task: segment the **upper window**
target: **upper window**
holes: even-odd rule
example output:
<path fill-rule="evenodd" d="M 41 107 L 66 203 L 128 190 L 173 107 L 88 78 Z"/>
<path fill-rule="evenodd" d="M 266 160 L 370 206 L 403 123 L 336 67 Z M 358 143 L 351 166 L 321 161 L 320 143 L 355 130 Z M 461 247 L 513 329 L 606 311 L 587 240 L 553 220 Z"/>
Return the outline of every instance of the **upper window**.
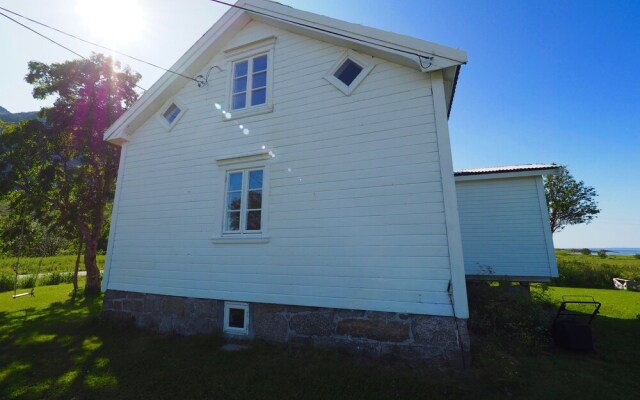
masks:
<path fill-rule="evenodd" d="M 352 84 L 352 83 L 362 71 L 364 69 L 351 59 L 346 59 L 342 65 L 334 74 L 335 77 L 348 86 Z"/>
<path fill-rule="evenodd" d="M 267 71 L 269 62 L 267 53 L 258 56 L 235 62 L 233 68 L 232 94 L 231 109 L 232 111 L 266 104 L 267 100 L 267 88 L 268 82 Z"/>
<path fill-rule="evenodd" d="M 186 111 L 186 107 L 177 99 L 175 98 L 170 100 L 162 107 L 160 112 L 158 116 L 160 121 L 165 127 L 167 130 L 171 130 Z"/>
<path fill-rule="evenodd" d="M 229 78 L 227 109 L 229 113 L 225 114 L 225 120 L 233 119 L 238 117 L 268 112 L 272 111 L 272 104 L 273 68 L 275 37 L 271 37 L 225 50 L 225 56 L 228 62 Z"/>
<path fill-rule="evenodd" d="M 374 64 L 371 57 L 366 57 L 350 50 L 344 53 L 340 59 L 334 64 L 329 73 L 324 77 L 338 89 L 347 95 L 351 94 L 365 78 L 373 68 Z"/>
<path fill-rule="evenodd" d="M 260 233 L 262 226 L 263 169 L 249 169 L 232 171 L 227 172 L 226 185 L 224 228 L 223 233 Z"/>

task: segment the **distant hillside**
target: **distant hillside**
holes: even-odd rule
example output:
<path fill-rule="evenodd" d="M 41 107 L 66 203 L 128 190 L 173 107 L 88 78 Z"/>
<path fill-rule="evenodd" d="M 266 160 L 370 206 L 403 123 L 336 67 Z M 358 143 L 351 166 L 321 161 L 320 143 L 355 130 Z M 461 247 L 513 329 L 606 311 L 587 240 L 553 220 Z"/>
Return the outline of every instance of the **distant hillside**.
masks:
<path fill-rule="evenodd" d="M 37 118 L 37 111 L 27 112 L 11 113 L 6 109 L 0 106 L 0 120 L 7 122 L 18 122 L 22 120 L 28 120 Z"/>

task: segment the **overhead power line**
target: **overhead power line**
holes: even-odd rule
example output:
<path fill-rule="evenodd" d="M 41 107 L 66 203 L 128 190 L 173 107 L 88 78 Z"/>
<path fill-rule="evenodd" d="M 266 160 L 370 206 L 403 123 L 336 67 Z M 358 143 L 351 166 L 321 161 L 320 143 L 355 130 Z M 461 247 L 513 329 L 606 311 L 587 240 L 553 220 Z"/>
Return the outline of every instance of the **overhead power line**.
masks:
<path fill-rule="evenodd" d="M 462 62 L 462 61 L 444 56 L 426 52 L 429 56 L 415 52 L 375 42 L 345 34 L 322 28 L 270 14 L 234 4 L 229 3 L 219 0 L 209 0 L 213 2 L 231 7 L 244 10 L 253 13 L 300 26 L 333 35 L 346 38 L 379 47 L 400 52 L 418 57 L 419 62 L 423 68 L 427 68 L 431 65 L 425 67 L 422 63 L 423 59 L 432 60 L 434 56 L 456 62 Z"/>
<path fill-rule="evenodd" d="M 82 59 L 86 59 L 86 57 L 63 45 L 48 37 L 33 29 L 28 26 L 23 24 L 20 22 L 1 12 L 0 11 L 0 15 L 1 15 L 23 27 L 27 29 L 49 41 L 60 47 L 61 47 L 70 52 L 82 58 Z M 1 9 L 10 12 L 11 12 L 1 7 L 0 8 Z"/>
<path fill-rule="evenodd" d="M 201 82 L 196 79 L 180 73 L 130 55 L 109 47 L 87 40 L 54 27 L 5 8 L 0 6 L 0 10 L 7 12 L 39 25 L 88 44 L 120 55 L 162 70 L 168 72 L 175 74 L 187 79 L 200 83 Z M 42 34 L 19 22 L 3 13 L 0 12 L 0 14 L 41 36 L 50 41 L 83 58 L 85 57 L 70 49 L 56 42 Z"/>

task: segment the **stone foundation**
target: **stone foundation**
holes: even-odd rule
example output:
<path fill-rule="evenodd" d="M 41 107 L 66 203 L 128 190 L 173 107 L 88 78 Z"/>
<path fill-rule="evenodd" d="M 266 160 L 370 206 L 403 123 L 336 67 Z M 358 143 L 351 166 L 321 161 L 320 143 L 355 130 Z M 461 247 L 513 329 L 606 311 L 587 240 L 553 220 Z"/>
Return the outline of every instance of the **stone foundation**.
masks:
<path fill-rule="evenodd" d="M 239 337 L 232 334 L 233 339 L 262 339 L 266 341 L 296 345 L 311 345 L 374 357 L 388 356 L 410 361 L 422 361 L 439 364 L 460 365 L 463 357 L 469 359 L 469 339 L 466 320 L 446 317 L 388 312 L 365 311 L 255 303 L 249 303 L 249 335 Z M 136 324 L 139 328 L 161 333 L 188 335 L 222 332 L 224 313 L 224 300 L 190 298 L 109 290 L 104 295 L 103 315 L 110 321 Z"/>

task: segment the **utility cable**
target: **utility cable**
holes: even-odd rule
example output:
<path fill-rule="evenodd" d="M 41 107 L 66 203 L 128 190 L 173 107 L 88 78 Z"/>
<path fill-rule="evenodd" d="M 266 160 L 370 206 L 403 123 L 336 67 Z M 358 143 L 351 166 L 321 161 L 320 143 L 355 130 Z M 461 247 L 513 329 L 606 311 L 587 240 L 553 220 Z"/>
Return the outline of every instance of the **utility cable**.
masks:
<path fill-rule="evenodd" d="M 164 71 L 172 73 L 200 84 L 199 80 L 180 73 L 160 66 L 125 53 L 119 51 L 82 38 L 46 24 L 0 6 L 0 10 L 7 12 L 25 19 L 29 21 L 55 31 L 62 34 L 96 47 L 106 50 L 148 65 Z M 30 28 L 9 17 L 2 13 L 0 13 L 6 17 L 47 39 L 61 46 L 79 56 L 85 58 L 77 53 L 65 47 Z"/>
<path fill-rule="evenodd" d="M 52 39 L 24 24 L 20 22 L 1 12 L 0 11 L 0 15 L 1 15 L 27 29 L 49 41 L 76 55 L 82 59 L 87 61 L 87 58 L 81 54 L 71 49 Z M 142 87 L 137 84 L 133 84 L 138 88 L 146 92 L 146 89 Z M 0 7 L 0 9 L 5 10 L 4 8 Z"/>
<path fill-rule="evenodd" d="M 432 53 L 428 56 L 407 50 L 375 42 L 326 29 L 295 21 L 273 15 L 234 4 L 229 3 L 219 0 L 210 0 L 210 1 L 231 7 L 241 9 L 253 13 L 300 26 L 329 34 L 354 40 L 371 45 L 388 49 L 418 57 L 418 61 L 423 68 L 427 68 L 431 66 L 431 62 L 435 56 L 459 63 L 463 62 L 463 61 Z M 423 63 L 423 59 L 427 59 L 430 63 L 425 67 Z"/>

